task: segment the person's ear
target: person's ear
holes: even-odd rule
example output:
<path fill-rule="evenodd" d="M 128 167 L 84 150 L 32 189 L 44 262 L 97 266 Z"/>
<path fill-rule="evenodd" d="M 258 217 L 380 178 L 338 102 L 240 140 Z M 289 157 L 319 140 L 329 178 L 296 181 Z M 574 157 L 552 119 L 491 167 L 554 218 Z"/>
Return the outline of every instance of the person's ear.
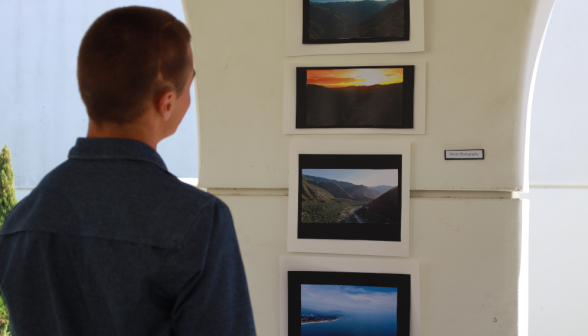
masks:
<path fill-rule="evenodd" d="M 171 90 L 165 90 L 159 97 L 157 104 L 157 111 L 166 122 L 171 116 L 172 112 L 174 99 L 173 100 L 175 93 Z"/>

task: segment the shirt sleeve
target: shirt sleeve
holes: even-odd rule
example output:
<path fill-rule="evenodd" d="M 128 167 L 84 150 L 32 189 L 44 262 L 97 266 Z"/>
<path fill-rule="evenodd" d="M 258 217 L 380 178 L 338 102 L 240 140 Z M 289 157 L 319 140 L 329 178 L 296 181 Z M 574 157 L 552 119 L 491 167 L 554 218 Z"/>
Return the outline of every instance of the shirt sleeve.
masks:
<path fill-rule="evenodd" d="M 214 205 L 205 210 L 194 227 L 190 229 L 186 239 L 185 247 L 179 257 L 178 266 L 186 271 L 179 288 L 172 313 L 174 334 L 180 336 L 190 335 L 229 336 L 255 336 L 255 330 L 245 273 L 232 219 L 229 209 L 225 204 L 217 200 Z M 204 230 L 205 226 L 209 226 L 208 230 Z M 187 258 L 185 262 L 181 259 Z"/>

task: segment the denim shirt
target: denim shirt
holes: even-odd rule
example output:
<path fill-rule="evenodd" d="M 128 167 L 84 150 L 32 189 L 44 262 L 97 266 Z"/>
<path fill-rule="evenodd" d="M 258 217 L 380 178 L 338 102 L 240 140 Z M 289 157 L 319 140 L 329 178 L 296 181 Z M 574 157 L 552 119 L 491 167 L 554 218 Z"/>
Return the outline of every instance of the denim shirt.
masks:
<path fill-rule="evenodd" d="M 149 145 L 133 140 L 80 138 L 69 154 L 69 159 L 48 174 L 34 190 L 12 210 L 0 231 L 0 287 L 8 308 L 13 336 L 152 335 L 255 335 L 252 313 L 243 265 L 230 212 L 225 204 L 215 197 L 182 182 L 168 172 L 160 156 Z"/>

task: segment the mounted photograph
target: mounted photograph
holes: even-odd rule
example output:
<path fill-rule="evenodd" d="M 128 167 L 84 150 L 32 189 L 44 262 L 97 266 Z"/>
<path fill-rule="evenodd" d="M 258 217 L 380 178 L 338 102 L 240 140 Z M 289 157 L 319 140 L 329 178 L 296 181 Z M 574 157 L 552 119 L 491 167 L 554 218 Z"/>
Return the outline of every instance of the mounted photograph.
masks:
<path fill-rule="evenodd" d="M 296 129 L 315 128 L 387 128 L 410 129 L 414 128 L 415 65 L 405 66 L 373 66 L 351 67 L 296 67 Z"/>
<path fill-rule="evenodd" d="M 288 276 L 288 309 L 289 335 L 312 336 L 328 336 L 351 335 L 376 336 L 391 336 L 409 335 L 410 323 L 411 274 L 403 274 L 340 272 L 319 272 L 289 271 Z"/>
<path fill-rule="evenodd" d="M 317 55 L 324 54 L 359 54 L 372 53 L 381 54 L 415 52 L 425 51 L 424 6 L 424 0 L 285 0 L 286 47 L 285 51 L 287 56 Z"/>
<path fill-rule="evenodd" d="M 401 64 L 392 64 L 368 62 L 334 63 L 284 63 L 283 134 L 425 134 L 426 94 L 426 80 L 427 64 L 422 61 L 414 61 Z"/>
<path fill-rule="evenodd" d="M 406 41 L 410 40 L 410 0 L 349 0 L 345 1 L 321 0 L 304 0 L 303 9 L 303 44 L 363 43 L 375 42 Z"/>
<path fill-rule="evenodd" d="M 298 192 L 298 238 L 396 241 L 400 241 L 401 201 L 399 195 L 403 187 L 400 181 L 402 173 L 402 155 L 344 154 L 299 154 L 300 182 Z"/>
<path fill-rule="evenodd" d="M 405 172 L 409 158 L 409 148 L 406 143 L 367 141 L 301 141 L 296 144 L 307 144 L 311 148 L 297 150 L 297 154 L 290 153 L 296 163 L 296 170 L 295 182 L 291 180 L 289 212 L 289 226 L 296 226 L 290 232 L 295 235 L 296 242 L 308 245 L 308 241 L 314 241 L 324 249 L 330 245 L 321 242 L 327 241 L 343 244 L 344 241 L 361 241 L 372 242 L 374 248 L 379 245 L 375 242 L 405 244 L 409 242 L 403 239 L 403 230 L 407 230 L 408 207 L 404 204 L 408 202 Z M 361 244 L 354 243 L 360 254 L 371 254 L 358 248 Z M 395 253 L 393 249 L 388 249 L 386 253 Z"/>
<path fill-rule="evenodd" d="M 326 257 L 285 255 L 280 257 L 279 285 L 280 317 L 280 336 L 420 336 L 420 288 L 419 265 L 417 261 L 384 258 Z"/>

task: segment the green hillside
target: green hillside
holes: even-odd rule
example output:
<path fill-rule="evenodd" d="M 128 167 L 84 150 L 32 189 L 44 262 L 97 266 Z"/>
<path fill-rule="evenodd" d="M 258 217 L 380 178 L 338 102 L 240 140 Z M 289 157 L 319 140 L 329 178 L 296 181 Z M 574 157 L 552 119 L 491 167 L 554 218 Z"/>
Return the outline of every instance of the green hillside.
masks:
<path fill-rule="evenodd" d="M 330 193 L 330 194 L 336 198 L 340 198 L 351 199 L 353 198 L 351 194 L 344 190 L 343 188 L 336 184 L 331 182 L 327 182 L 319 181 L 313 179 L 307 178 L 304 180 L 313 185 L 323 189 Z"/>
<path fill-rule="evenodd" d="M 319 201 L 326 202 L 334 198 L 329 192 L 319 187 L 315 186 L 311 184 L 306 181 L 303 181 L 302 184 L 301 196 L 302 200 L 315 200 Z"/>
<path fill-rule="evenodd" d="M 361 205 L 364 203 L 352 200 L 335 198 L 327 202 L 322 202 L 316 199 L 308 200 L 303 200 L 301 206 L 301 223 L 338 223 L 340 220 L 340 216 L 344 209 L 350 206 Z"/>

